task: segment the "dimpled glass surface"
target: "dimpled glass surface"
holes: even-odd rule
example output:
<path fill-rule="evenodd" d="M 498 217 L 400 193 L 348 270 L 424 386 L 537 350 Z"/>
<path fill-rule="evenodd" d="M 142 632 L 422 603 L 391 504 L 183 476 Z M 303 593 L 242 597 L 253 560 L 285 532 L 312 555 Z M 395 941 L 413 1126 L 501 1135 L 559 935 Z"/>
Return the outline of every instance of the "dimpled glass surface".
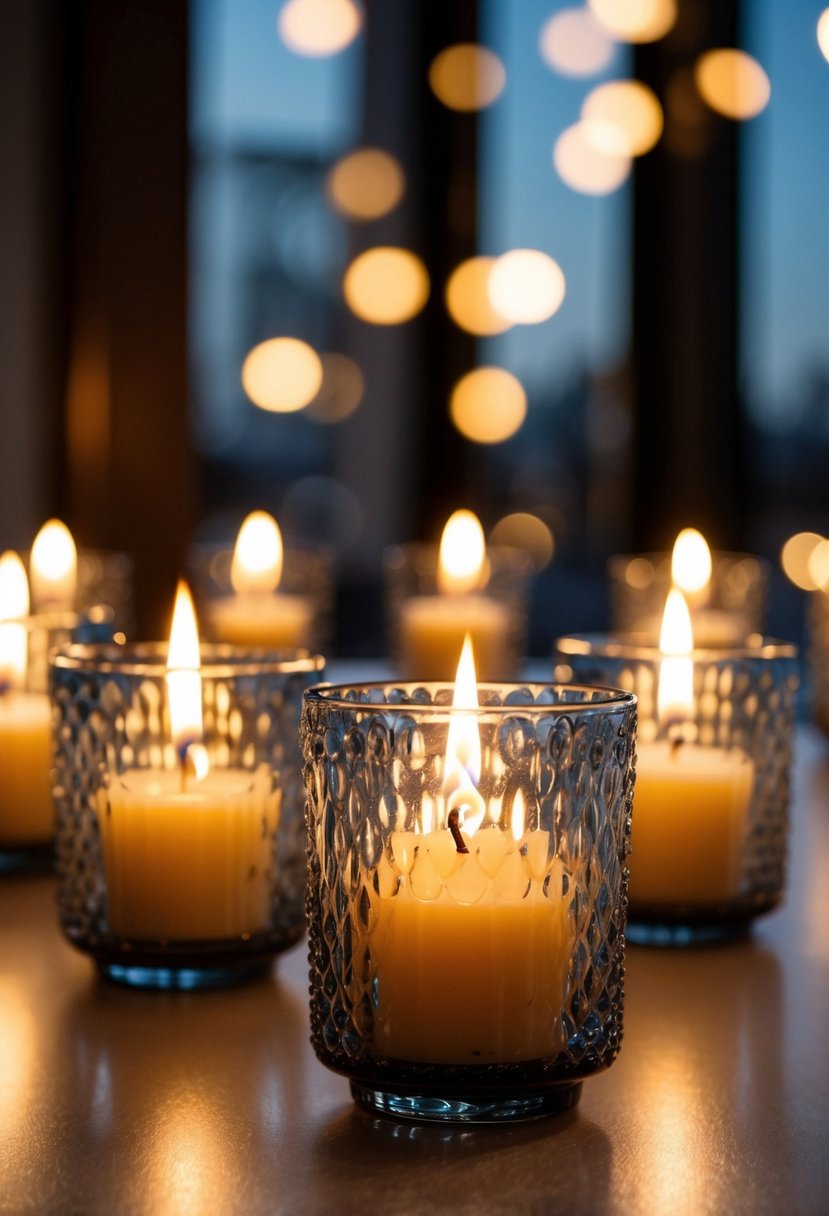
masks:
<path fill-rule="evenodd" d="M 538 686 L 479 688 L 478 724 L 484 756 L 479 792 L 488 801 L 519 785 L 535 807 L 527 827 L 550 830 L 556 858 L 568 872 L 572 891 L 569 914 L 574 942 L 560 1018 L 562 1049 L 547 1058 L 517 1063 L 464 1066 L 383 1059 L 373 1042 L 375 968 L 368 930 L 378 871 L 396 825 L 414 831 L 422 797 L 438 794 L 447 736 L 451 687 L 407 685 L 342 689 L 306 695 L 301 732 L 308 825 L 308 909 L 312 1039 L 319 1058 L 330 1067 L 373 1084 L 448 1088 L 536 1087 L 577 1080 L 611 1063 L 621 1040 L 624 961 L 624 918 L 636 713 L 634 699 L 603 704 L 595 691 Z"/>
<path fill-rule="evenodd" d="M 771 644 L 755 651 L 738 651 L 718 656 L 716 652 L 699 652 L 694 659 L 694 689 L 696 712 L 693 727 L 700 745 L 742 749 L 755 763 L 755 780 L 749 808 L 749 825 L 745 838 L 740 895 L 730 904 L 721 908 L 721 915 L 741 920 L 772 909 L 781 899 L 785 880 L 792 745 L 799 674 L 796 650 L 793 646 Z M 657 736 L 656 705 L 660 664 L 659 656 L 646 657 L 633 649 L 629 654 L 606 654 L 603 650 L 605 639 L 597 639 L 589 653 L 571 654 L 570 639 L 561 640 L 566 653 L 559 653 L 554 670 L 556 677 L 601 684 L 610 683 L 637 693 L 639 708 L 639 737 L 643 742 Z M 680 920 L 687 916 L 686 910 L 676 909 Z M 588 647 L 589 638 L 574 639 Z"/>
<path fill-rule="evenodd" d="M 107 773 L 162 765 L 169 738 L 163 660 L 146 648 L 147 671 L 124 670 L 126 660 L 122 647 L 71 647 L 72 667 L 51 666 L 51 686 L 55 748 L 56 853 L 59 884 L 59 911 L 63 929 L 74 943 L 100 957 L 111 942 L 106 919 L 106 891 L 97 804 Z M 272 767 L 274 784 L 281 792 L 281 815 L 272 843 L 271 920 L 263 947 L 281 950 L 302 934 L 305 868 L 303 802 L 297 735 L 303 689 L 319 675 L 318 670 L 278 672 L 263 665 L 261 672 L 245 666 L 245 675 L 235 671 L 220 648 L 209 648 L 222 658 L 214 673 L 202 647 L 202 687 L 205 741 L 214 764 L 252 770 L 264 762 Z M 130 649 L 133 667 L 140 648 Z"/>

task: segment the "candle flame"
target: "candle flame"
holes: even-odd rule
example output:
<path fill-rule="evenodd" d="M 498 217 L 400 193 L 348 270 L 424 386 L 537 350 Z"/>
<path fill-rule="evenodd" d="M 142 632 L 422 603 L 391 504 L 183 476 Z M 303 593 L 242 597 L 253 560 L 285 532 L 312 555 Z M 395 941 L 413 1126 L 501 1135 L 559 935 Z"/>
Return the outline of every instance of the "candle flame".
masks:
<path fill-rule="evenodd" d="M 520 841 L 524 835 L 526 823 L 526 803 L 522 790 L 518 789 L 514 797 L 511 814 L 511 830 L 513 838 L 516 842 Z"/>
<path fill-rule="evenodd" d="M 200 742 L 203 734 L 202 705 L 198 628 L 192 598 L 187 584 L 182 579 L 178 584 L 169 643 L 166 679 L 172 741 L 183 763 L 192 744 Z"/>
<path fill-rule="evenodd" d="M 446 752 L 443 787 L 447 816 L 454 809 L 459 811 L 461 825 L 468 835 L 474 835 L 483 820 L 485 805 L 477 789 L 481 768 L 481 746 L 477 718 L 478 696 L 473 647 L 470 635 L 466 634 L 456 674 Z"/>
<path fill-rule="evenodd" d="M 465 593 L 480 587 L 485 583 L 486 549 L 483 530 L 479 520 L 470 510 L 458 510 L 450 517 L 444 528 L 440 544 L 437 574 L 438 589 L 445 594 Z"/>
<path fill-rule="evenodd" d="M 27 616 L 29 611 L 29 590 L 24 564 L 14 551 L 7 551 L 0 558 L 0 689 L 6 687 L 19 689 L 25 687 L 27 666 L 27 632 L 24 624 L 12 623 Z"/>
<path fill-rule="evenodd" d="M 695 594 L 707 588 L 711 578 L 712 562 L 710 549 L 704 537 L 697 529 L 685 528 L 677 535 L 672 554 L 672 582 L 686 594 Z"/>
<path fill-rule="evenodd" d="M 682 592 L 675 588 L 669 592 L 666 602 L 660 635 L 660 649 L 664 657 L 661 661 L 657 697 L 657 713 L 660 721 L 664 726 L 676 721 L 688 721 L 694 714 L 693 673 L 693 633 L 689 609 Z"/>
<path fill-rule="evenodd" d="M 253 511 L 244 521 L 240 529 L 234 550 L 231 568 L 231 583 L 237 594 L 256 594 L 273 592 L 280 583 L 283 561 L 283 541 L 277 522 L 271 515 L 263 511 Z"/>
<path fill-rule="evenodd" d="M 50 519 L 39 531 L 32 545 L 30 562 L 33 602 L 37 608 L 50 607 L 71 608 L 75 601 L 77 578 L 77 549 L 70 530 L 59 519 Z"/>

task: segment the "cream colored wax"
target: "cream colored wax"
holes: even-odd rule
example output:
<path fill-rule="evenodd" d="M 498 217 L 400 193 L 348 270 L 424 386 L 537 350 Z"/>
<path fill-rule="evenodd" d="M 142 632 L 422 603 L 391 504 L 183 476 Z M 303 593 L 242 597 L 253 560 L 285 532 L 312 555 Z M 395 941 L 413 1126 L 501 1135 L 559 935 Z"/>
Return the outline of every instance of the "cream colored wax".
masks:
<path fill-rule="evenodd" d="M 209 618 L 212 635 L 218 641 L 243 646 L 273 649 L 309 647 L 313 641 L 314 605 L 308 597 L 275 592 L 262 594 L 235 594 L 214 600 L 209 609 Z"/>
<path fill-rule="evenodd" d="M 53 808 L 51 784 L 52 753 L 51 742 L 51 716 L 49 698 L 45 695 L 12 691 L 0 696 L 0 845 L 21 846 L 48 843 L 53 836 Z"/>
<path fill-rule="evenodd" d="M 278 822 L 279 798 L 270 793 L 270 773 L 254 774 L 239 770 L 213 770 L 201 781 L 192 780 L 182 793 L 180 773 L 163 770 L 131 770 L 113 779 L 110 791 L 101 791 L 100 810 L 110 932 L 127 938 L 153 940 L 197 940 L 239 937 L 267 929 L 270 915 L 272 835 Z"/>
<path fill-rule="evenodd" d="M 454 677 L 465 634 L 471 635 L 478 678 L 483 680 L 504 679 L 513 676 L 509 645 L 510 619 L 507 605 L 477 593 L 452 595 L 414 596 L 402 604 L 400 620 L 401 646 L 401 664 L 404 674 L 420 679 L 449 679 Z"/>
<path fill-rule="evenodd" d="M 396 1059 L 470 1065 L 538 1059 L 555 1053 L 561 1046 L 561 1011 L 565 1002 L 573 939 L 568 921 L 569 900 L 561 897 L 561 874 L 544 889 L 548 834 L 532 833 L 523 857 L 510 839 L 506 844 L 500 831 L 485 828 L 470 844 L 469 855 L 456 855 L 449 832 L 434 832 L 425 838 L 397 832 L 394 864 L 385 868 L 368 938 L 377 978 L 373 1044 L 378 1052 Z"/>
<path fill-rule="evenodd" d="M 632 818 L 632 849 L 630 861 L 630 903 L 637 905 L 707 905 L 729 900 L 738 895 L 741 879 L 741 864 L 755 769 L 750 759 L 742 750 L 659 742 L 639 746 Z"/>

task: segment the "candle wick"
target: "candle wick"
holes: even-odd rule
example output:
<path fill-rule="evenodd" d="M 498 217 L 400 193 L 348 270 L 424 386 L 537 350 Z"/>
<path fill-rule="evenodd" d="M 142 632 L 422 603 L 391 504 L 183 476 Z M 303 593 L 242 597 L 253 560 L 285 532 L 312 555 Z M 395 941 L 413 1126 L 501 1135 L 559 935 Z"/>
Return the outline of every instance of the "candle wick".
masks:
<path fill-rule="evenodd" d="M 684 739 L 680 736 L 676 736 L 671 741 L 671 756 L 674 757 L 678 756 L 680 750 L 684 743 Z"/>
<path fill-rule="evenodd" d="M 449 813 L 447 819 L 447 823 L 455 844 L 457 853 L 462 854 L 468 854 L 469 851 L 465 843 L 460 830 L 459 821 L 459 813 L 457 808 L 453 808 Z"/>

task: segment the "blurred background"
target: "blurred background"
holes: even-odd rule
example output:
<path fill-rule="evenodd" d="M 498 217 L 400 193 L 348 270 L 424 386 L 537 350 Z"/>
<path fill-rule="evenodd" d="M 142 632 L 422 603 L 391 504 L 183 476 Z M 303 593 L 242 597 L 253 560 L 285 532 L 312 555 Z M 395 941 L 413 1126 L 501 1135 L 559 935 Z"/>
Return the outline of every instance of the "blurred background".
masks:
<path fill-rule="evenodd" d="M 829 531 L 828 157 L 829 35 L 817 0 L 599 0 L 577 7 L 546 0 L 362 0 L 6 0 L 0 51 L 0 294 L 0 547 L 26 548 L 47 515 L 64 517 L 82 544 L 134 553 L 139 634 L 162 636 L 188 544 L 231 539 L 249 509 L 271 510 L 290 544 L 327 544 L 336 552 L 339 593 L 334 653 L 375 656 L 383 652 L 382 551 L 393 542 L 436 539 L 450 510 L 470 506 L 494 539 L 528 548 L 536 562 L 529 653 L 546 655 L 556 634 L 607 625 L 606 559 L 613 553 L 669 548 L 680 526 L 699 526 L 714 547 L 754 551 L 774 561 L 770 632 L 800 640 L 804 595 L 781 570 L 781 547 L 794 535 Z M 808 588 L 803 544 L 788 574 Z"/>

